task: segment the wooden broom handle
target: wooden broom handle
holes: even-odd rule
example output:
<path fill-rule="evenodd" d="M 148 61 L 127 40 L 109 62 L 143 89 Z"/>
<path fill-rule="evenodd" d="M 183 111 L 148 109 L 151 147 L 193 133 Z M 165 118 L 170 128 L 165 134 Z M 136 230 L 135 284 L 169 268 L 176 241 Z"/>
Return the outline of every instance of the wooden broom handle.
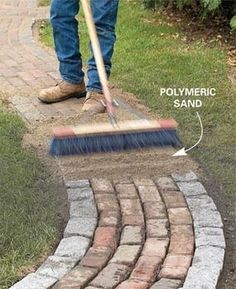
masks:
<path fill-rule="evenodd" d="M 81 0 L 82 5 L 84 12 L 85 18 L 87 25 L 90 39 L 96 64 L 99 77 L 102 87 L 103 92 L 107 103 L 107 108 L 108 112 L 112 112 L 113 108 L 112 107 L 112 102 L 113 102 L 108 86 L 108 81 L 104 63 L 99 42 L 94 21 L 92 14 L 91 7 L 89 3 L 89 0 Z"/>

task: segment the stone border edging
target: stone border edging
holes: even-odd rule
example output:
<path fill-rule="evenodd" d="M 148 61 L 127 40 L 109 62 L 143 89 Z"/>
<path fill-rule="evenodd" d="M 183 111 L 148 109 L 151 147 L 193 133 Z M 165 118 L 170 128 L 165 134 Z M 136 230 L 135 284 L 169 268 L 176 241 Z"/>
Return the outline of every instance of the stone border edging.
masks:
<path fill-rule="evenodd" d="M 36 289 L 46 289 L 50 288 L 67 273 L 71 271 L 82 258 L 85 254 L 89 247 L 97 224 L 97 210 L 92 190 L 88 180 L 79 180 L 81 181 L 66 182 L 68 196 L 68 200 L 70 205 L 70 218 L 64 231 L 64 235 L 53 255 L 48 257 L 38 269 L 33 273 L 29 274 L 20 281 L 13 285 L 10 289 L 27 289 L 31 288 Z"/>
<path fill-rule="evenodd" d="M 183 176 L 176 174 L 172 174 L 172 179 L 169 177 L 158 178 L 157 184 L 165 201 L 169 214 L 174 210 L 184 210 L 185 205 L 181 196 L 177 197 L 178 189 L 183 193 L 192 217 L 195 235 L 195 249 L 192 264 L 187 273 L 187 276 L 181 289 L 215 289 L 224 263 L 225 246 L 225 242 L 221 217 L 212 199 L 207 193 L 204 187 L 198 180 L 195 174 L 191 171 Z M 70 218 L 64 231 L 64 235 L 57 248 L 54 255 L 48 257 L 46 261 L 38 268 L 36 272 L 28 275 L 9 289 L 49 289 L 60 280 L 75 267 L 78 262 L 82 260 L 90 245 L 97 225 L 98 219 L 97 205 L 100 213 L 105 208 L 103 204 L 104 202 L 108 204 L 104 197 L 110 194 L 103 194 L 103 188 L 107 189 L 107 185 L 92 183 L 91 187 L 88 180 L 73 181 L 67 182 L 65 180 L 70 206 Z M 181 280 L 171 279 L 166 279 L 169 273 L 165 274 L 161 273 L 157 281 L 153 284 L 151 288 L 161 288 L 165 286 L 176 289 L 180 286 Z M 136 286 L 138 281 L 140 287 L 147 288 L 147 283 L 136 277 L 133 279 L 132 276 L 118 286 L 124 288 L 132 284 Z M 150 188 L 150 184 L 143 193 L 139 190 L 145 186 L 138 187 L 142 201 L 148 201 L 150 197 L 146 190 Z M 172 198 L 174 193 L 177 203 L 173 205 L 168 199 L 168 195 Z M 115 256 L 119 256 L 117 250 L 107 266 L 115 266 L 112 262 Z M 120 206 L 124 215 L 127 210 L 125 201 L 125 207 Z M 170 223 L 175 224 L 172 220 L 169 215 Z M 99 186 L 99 191 L 95 191 L 98 184 Z M 133 196 L 124 196 L 128 199 Z M 94 280 L 89 283 L 94 285 Z M 179 275 L 169 274 L 176 277 Z M 162 267 L 161 272 L 165 272 Z M 130 201 L 136 201 L 131 198 Z"/>
<path fill-rule="evenodd" d="M 223 225 L 219 211 L 218 211 L 212 198 L 207 193 L 204 187 L 198 180 L 196 175 L 191 171 L 183 176 L 176 174 L 172 174 L 172 177 L 175 182 L 184 195 L 193 218 L 195 237 L 195 250 L 192 265 L 189 270 L 183 286 L 181 289 L 215 289 L 217 285 L 224 264 L 225 246 L 225 241 L 223 229 Z"/>

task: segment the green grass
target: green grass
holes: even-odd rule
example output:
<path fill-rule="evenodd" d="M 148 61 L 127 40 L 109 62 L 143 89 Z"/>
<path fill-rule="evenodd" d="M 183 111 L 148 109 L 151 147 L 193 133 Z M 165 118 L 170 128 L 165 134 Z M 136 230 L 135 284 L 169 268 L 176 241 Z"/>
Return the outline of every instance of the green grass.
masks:
<path fill-rule="evenodd" d="M 39 0 L 37 1 L 38 5 L 39 6 L 46 6 L 50 5 L 50 0 Z"/>
<path fill-rule="evenodd" d="M 200 127 L 196 113 L 197 109 L 191 108 L 174 108 L 173 104 L 175 97 L 160 96 L 160 88 L 173 87 L 177 88 L 211 87 L 216 89 L 217 95 L 213 97 L 199 97 L 203 102 L 203 107 L 198 110 L 202 118 L 204 129 L 204 137 L 199 147 L 189 153 L 206 168 L 224 187 L 227 193 L 232 196 L 235 192 L 236 183 L 235 172 L 236 156 L 235 152 L 236 142 L 235 134 L 236 120 L 235 116 L 236 108 L 236 92 L 227 77 L 226 51 L 215 42 L 209 47 L 199 41 L 189 44 L 185 43 L 182 35 L 178 28 L 166 23 L 161 15 L 144 10 L 138 1 L 121 1 L 117 31 L 117 42 L 113 62 L 113 70 L 111 81 L 124 89 L 137 95 L 141 100 L 161 117 L 174 117 L 180 125 L 179 130 L 182 139 L 186 147 L 192 146 L 198 139 L 200 135 Z M 88 58 L 87 33 L 84 21 L 81 17 L 80 28 L 82 52 L 85 60 Z M 42 31 L 42 41 L 47 45 L 52 46 L 51 26 L 47 26 Z"/>
<path fill-rule="evenodd" d="M 22 148 L 21 144 L 23 135 L 26 131 L 24 124 L 16 115 L 3 112 L 0 106 L 0 209 L 0 288 L 4 289 L 8 288 L 19 279 L 38 262 L 41 257 L 49 251 L 57 238 L 57 226 L 56 203 L 55 196 L 50 189 L 49 175 L 46 170 L 32 152 Z"/>

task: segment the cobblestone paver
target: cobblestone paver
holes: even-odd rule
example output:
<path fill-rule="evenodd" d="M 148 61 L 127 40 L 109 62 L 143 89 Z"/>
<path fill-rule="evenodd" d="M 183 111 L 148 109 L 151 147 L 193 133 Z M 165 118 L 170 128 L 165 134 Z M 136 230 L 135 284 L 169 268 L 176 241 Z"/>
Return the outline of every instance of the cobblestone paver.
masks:
<path fill-rule="evenodd" d="M 225 242 L 221 217 L 212 199 L 208 196 L 206 191 L 193 172 L 189 172 L 184 175 L 180 174 L 158 178 L 144 178 L 136 177 L 107 179 L 103 178 L 65 181 L 70 209 L 70 217 L 61 240 L 53 255 L 48 257 L 35 272 L 30 274 L 11 287 L 11 289 L 74 289 L 84 288 L 91 289 L 179 289 L 215 289 L 223 266 L 225 247 Z M 0 4 L 0 73 L 1 89 L 9 94 L 9 101 L 23 117 L 33 124 L 54 119 L 73 117 L 78 113 L 76 105 L 82 101 L 75 99 L 68 100 L 65 105 L 60 103 L 49 106 L 39 103 L 37 99 L 38 89 L 57 83 L 58 76 L 55 70 L 57 66 L 55 56 L 47 52 L 34 41 L 31 27 L 36 19 L 44 19 L 48 17 L 48 8 L 36 8 L 36 0 L 3 0 Z"/>
<path fill-rule="evenodd" d="M 121 289 L 150 288 L 154 289 L 203 288 L 215 288 L 223 265 L 225 242 L 221 223 L 216 219 L 208 224 L 199 222 L 197 217 L 201 210 L 206 210 L 205 214 L 213 211 L 218 213 L 212 200 L 197 180 L 174 181 L 175 177 L 165 177 L 157 180 L 146 179 L 138 180 L 130 180 L 125 183 L 113 182 L 107 179 L 97 179 L 66 182 L 67 189 L 70 206 L 70 218 L 65 229 L 64 235 L 53 256 L 49 257 L 38 269 L 35 273 L 29 275 L 14 285 L 13 289 L 47 288 L 60 289 L 68 288 L 73 289 L 82 288 Z M 184 188 L 184 193 L 178 188 Z M 199 191 L 204 193 L 199 195 Z"/>

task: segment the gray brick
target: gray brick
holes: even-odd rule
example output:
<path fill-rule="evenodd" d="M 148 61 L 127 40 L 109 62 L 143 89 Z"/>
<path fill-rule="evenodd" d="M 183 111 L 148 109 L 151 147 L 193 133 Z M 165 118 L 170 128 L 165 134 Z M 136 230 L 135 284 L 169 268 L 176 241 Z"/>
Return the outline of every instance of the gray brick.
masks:
<path fill-rule="evenodd" d="M 177 184 L 180 190 L 181 191 L 182 191 L 185 196 L 185 197 L 192 196 L 198 196 L 203 194 L 207 194 L 206 190 L 200 182 L 178 182 Z"/>
<path fill-rule="evenodd" d="M 72 218 L 69 220 L 64 232 L 64 236 L 65 238 L 68 237 L 79 235 L 87 237 L 92 237 L 94 233 L 94 231 L 96 227 L 97 222 L 96 218 Z"/>
<path fill-rule="evenodd" d="M 218 247 L 225 248 L 225 240 L 224 236 L 223 229 L 219 228 L 196 228 L 195 231 L 195 240 L 196 246 L 197 248 L 203 246 L 213 246 Z"/>
<path fill-rule="evenodd" d="M 68 196 L 68 200 L 71 201 L 75 201 L 85 199 L 93 199 L 93 193 L 91 188 L 89 187 L 85 187 L 81 188 L 71 188 L 67 190 Z"/>
<path fill-rule="evenodd" d="M 187 182 L 196 181 L 197 179 L 196 173 L 195 175 L 192 171 L 190 171 L 185 174 L 180 174 L 176 173 L 172 174 L 172 179 L 173 177 L 174 181 L 179 182 Z"/>
<path fill-rule="evenodd" d="M 186 200 L 189 207 L 191 211 L 201 211 L 204 207 L 204 209 L 208 209 L 212 211 L 217 211 L 217 208 L 212 198 L 207 195 L 200 195 L 202 196 L 192 197 L 187 197 Z"/>
<path fill-rule="evenodd" d="M 209 278 L 211 274 L 210 273 L 205 271 L 204 269 L 190 268 L 188 272 L 188 274 L 185 280 L 185 282 L 182 288 L 183 289 L 216 289 L 217 277 L 218 276 L 214 276 L 214 278 Z"/>
<path fill-rule="evenodd" d="M 65 257 L 51 256 L 38 268 L 39 269 L 35 272 L 41 275 L 52 277 L 58 279 L 60 279 L 76 265 L 76 260 L 70 257 Z"/>
<path fill-rule="evenodd" d="M 207 209 L 203 209 L 200 211 L 192 211 L 192 214 L 194 222 L 194 226 L 195 228 L 202 227 L 210 227 L 219 228 L 223 228 L 223 225 L 221 217 L 219 212 L 217 211 L 212 211 Z"/>
<path fill-rule="evenodd" d="M 28 275 L 20 281 L 8 289 L 47 289 L 49 288 L 57 282 L 57 279 L 51 277 L 45 276 L 44 276 L 34 273 Z"/>
<path fill-rule="evenodd" d="M 57 248 L 55 254 L 56 256 L 67 257 L 71 257 L 76 259 L 79 260 L 83 257 L 88 247 L 90 242 L 88 238 L 83 237 L 79 236 L 75 236 L 71 237 L 62 239 Z"/>
<path fill-rule="evenodd" d="M 70 207 L 70 217 L 79 217 L 96 218 L 97 216 L 97 212 L 94 201 L 86 200 L 80 200 L 82 201 L 77 201 L 71 202 Z"/>
<path fill-rule="evenodd" d="M 184 284 L 183 289 L 201 289 L 199 288 L 215 289 L 221 272 L 223 267 L 224 259 L 224 253 L 225 253 L 224 249 L 211 246 L 206 246 L 204 247 L 196 248 L 193 260 L 192 267 L 189 269 L 187 277 Z"/>
<path fill-rule="evenodd" d="M 221 270 L 223 265 L 224 259 L 224 254 L 225 250 L 223 248 L 219 248 L 211 246 L 206 246 L 198 248 L 195 251 L 192 266 L 194 267 L 203 268 L 201 267 L 208 268 L 212 267 L 212 270 L 218 271 L 216 270 Z"/>
<path fill-rule="evenodd" d="M 80 188 L 89 187 L 89 185 L 90 185 L 88 180 L 86 179 L 82 180 L 72 181 L 66 181 L 65 184 L 67 188 Z"/>

